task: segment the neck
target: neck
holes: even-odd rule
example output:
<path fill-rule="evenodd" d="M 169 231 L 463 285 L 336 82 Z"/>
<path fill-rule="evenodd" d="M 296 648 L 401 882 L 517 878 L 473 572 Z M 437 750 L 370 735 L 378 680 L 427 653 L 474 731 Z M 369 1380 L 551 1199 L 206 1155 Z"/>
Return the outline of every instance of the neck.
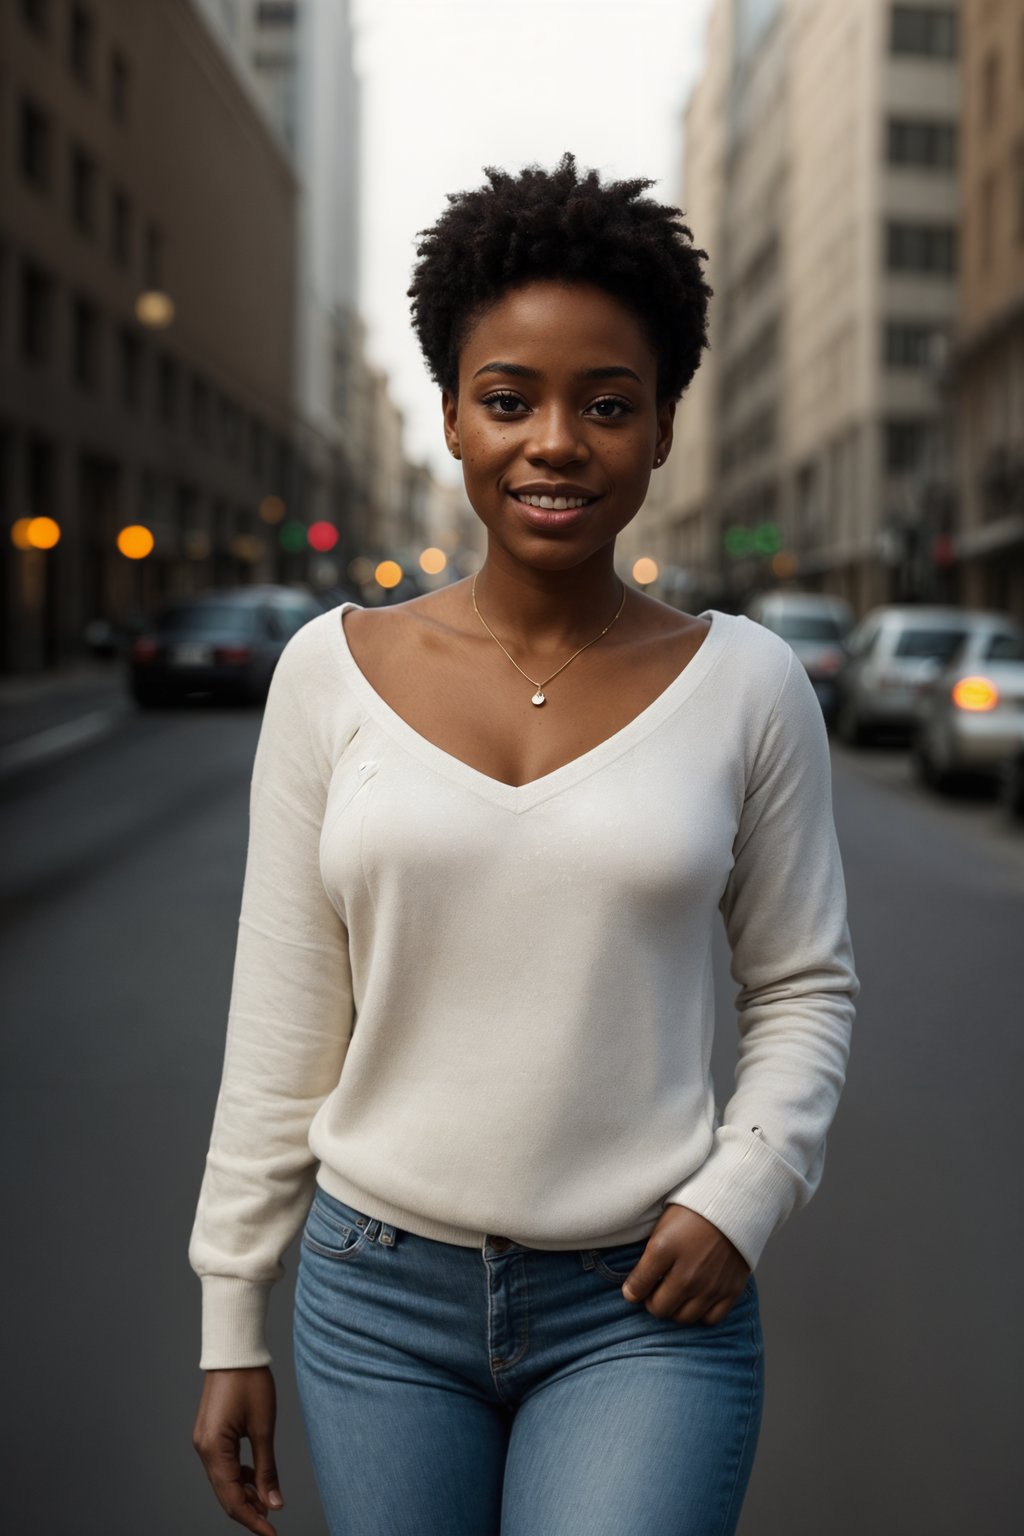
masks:
<path fill-rule="evenodd" d="M 557 653 L 587 641 L 613 619 L 623 598 L 623 582 L 614 570 L 611 548 L 603 561 L 593 560 L 568 570 L 542 570 L 496 559 L 491 551 L 476 577 L 476 603 L 483 617 L 504 642 L 519 641 L 523 648 L 538 654 Z"/>

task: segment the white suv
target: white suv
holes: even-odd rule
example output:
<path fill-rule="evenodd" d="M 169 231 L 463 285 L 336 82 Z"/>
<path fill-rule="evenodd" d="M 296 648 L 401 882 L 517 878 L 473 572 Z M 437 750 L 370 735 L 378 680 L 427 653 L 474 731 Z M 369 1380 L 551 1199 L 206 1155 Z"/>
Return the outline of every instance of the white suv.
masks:
<path fill-rule="evenodd" d="M 912 735 L 919 721 L 924 693 L 970 633 L 1001 628 L 1013 633 L 1018 627 L 1011 615 L 989 610 L 919 605 L 887 605 L 871 610 L 846 639 L 847 660 L 838 677 L 837 732 L 842 739 L 851 743 L 863 742 L 880 729 Z"/>

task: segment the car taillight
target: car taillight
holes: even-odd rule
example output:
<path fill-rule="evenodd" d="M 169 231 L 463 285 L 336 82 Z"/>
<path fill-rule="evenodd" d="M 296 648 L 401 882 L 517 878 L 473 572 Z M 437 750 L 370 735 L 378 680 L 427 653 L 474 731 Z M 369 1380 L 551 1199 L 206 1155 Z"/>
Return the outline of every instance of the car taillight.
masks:
<path fill-rule="evenodd" d="M 251 647 L 244 645 L 230 645 L 215 648 L 215 661 L 231 665 L 238 665 L 247 663 L 251 658 Z"/>
<path fill-rule="evenodd" d="M 832 673 L 838 670 L 844 659 L 842 651 L 829 651 L 821 654 L 817 660 L 817 670 L 826 673 Z"/>
<path fill-rule="evenodd" d="M 160 648 L 159 644 L 153 637 L 138 637 L 133 641 L 131 653 L 133 660 L 140 663 L 151 662 L 157 658 Z"/>
<path fill-rule="evenodd" d="M 969 676 L 958 680 L 952 691 L 952 701 L 961 709 L 974 712 L 983 712 L 995 708 L 999 699 L 998 689 L 992 681 L 981 676 Z"/>

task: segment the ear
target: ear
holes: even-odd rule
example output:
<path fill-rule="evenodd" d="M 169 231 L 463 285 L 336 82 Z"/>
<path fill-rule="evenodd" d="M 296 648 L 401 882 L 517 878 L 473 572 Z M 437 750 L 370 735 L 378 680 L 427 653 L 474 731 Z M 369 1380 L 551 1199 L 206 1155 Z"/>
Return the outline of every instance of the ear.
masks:
<path fill-rule="evenodd" d="M 673 427 L 676 404 L 676 400 L 668 400 L 659 405 L 657 416 L 658 432 L 655 453 L 655 457 L 662 465 L 667 458 L 673 441 Z"/>
<path fill-rule="evenodd" d="M 458 426 L 458 397 L 446 390 L 442 390 L 441 398 L 444 433 L 447 447 L 450 453 L 457 459 L 461 459 L 461 451 Z"/>

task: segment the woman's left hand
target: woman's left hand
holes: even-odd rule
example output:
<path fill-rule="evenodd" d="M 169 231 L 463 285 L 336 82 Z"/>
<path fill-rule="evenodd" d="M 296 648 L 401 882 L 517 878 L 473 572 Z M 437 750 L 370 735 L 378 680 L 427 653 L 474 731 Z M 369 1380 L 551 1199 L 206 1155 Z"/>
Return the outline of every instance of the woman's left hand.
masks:
<path fill-rule="evenodd" d="M 643 1301 L 651 1315 L 685 1324 L 721 1322 L 743 1290 L 752 1270 L 732 1242 L 713 1223 L 686 1207 L 674 1204 L 667 1206 L 649 1238 L 642 1255 L 621 1290 L 628 1301 Z"/>

